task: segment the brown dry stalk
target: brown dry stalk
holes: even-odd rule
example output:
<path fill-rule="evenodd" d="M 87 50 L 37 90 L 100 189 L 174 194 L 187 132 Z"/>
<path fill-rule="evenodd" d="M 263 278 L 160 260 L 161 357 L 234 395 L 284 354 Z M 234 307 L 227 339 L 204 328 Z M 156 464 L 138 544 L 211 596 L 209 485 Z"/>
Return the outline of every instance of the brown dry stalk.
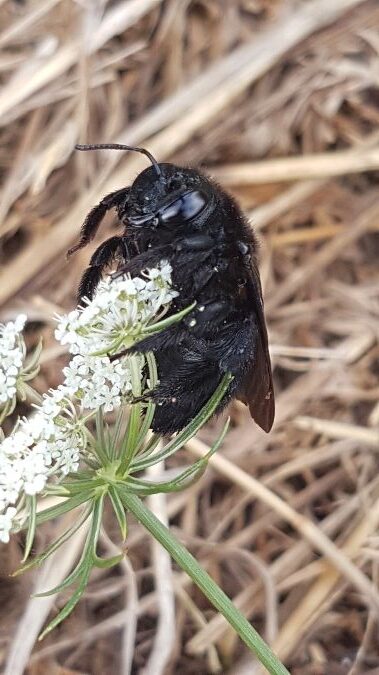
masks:
<path fill-rule="evenodd" d="M 9 648 L 4 675 L 23 675 L 28 664 L 31 653 L 43 626 L 54 604 L 57 594 L 44 597 L 32 597 L 28 601 Z M 65 547 L 64 553 L 60 550 L 52 555 L 49 560 L 44 566 L 42 573 L 38 576 L 34 593 L 43 592 L 60 584 L 71 570 L 82 549 L 88 526 L 84 524 L 82 528 L 71 537 L 69 546 Z M 69 512 L 60 524 L 57 536 L 73 523 L 76 517 L 76 512 Z"/>
<path fill-rule="evenodd" d="M 332 224 L 303 228 L 299 228 L 285 232 L 283 232 L 269 236 L 270 246 L 274 249 L 289 245 L 298 245 L 320 241 L 324 239 L 330 239 L 343 232 L 345 228 L 342 224 Z M 372 222 L 368 229 L 371 232 L 379 232 L 379 220 Z"/>
<path fill-rule="evenodd" d="M 285 622 L 272 646 L 274 650 L 282 660 L 286 660 L 295 647 L 304 637 L 318 618 L 325 602 L 327 603 L 329 598 L 333 597 L 333 592 L 337 584 L 341 579 L 341 570 L 330 566 L 325 561 L 325 570 L 310 588 L 303 599 Z M 376 531 L 379 523 L 379 499 L 365 511 L 359 523 L 340 550 L 347 558 L 352 559 L 358 555 L 362 546 L 371 534 Z"/>
<path fill-rule="evenodd" d="M 294 423 L 298 428 L 306 430 L 311 430 L 317 433 L 321 433 L 327 437 L 337 439 L 344 439 L 352 441 L 357 441 L 369 446 L 379 451 L 379 430 L 359 426 L 336 421 L 316 418 L 308 416 L 299 416 L 294 419 Z"/>
<path fill-rule="evenodd" d="M 12 79 L 7 86 L 3 87 L 0 96 L 0 126 L 3 117 L 28 97 L 57 78 L 79 61 L 83 49 L 89 54 L 96 52 L 113 37 L 137 23 L 142 17 L 160 4 L 162 0 L 131 0 L 109 10 L 88 43 L 83 44 L 79 37 L 63 45 L 51 58 L 41 65 L 40 58 L 37 54 L 34 72 L 28 72 L 21 82 L 19 77 Z M 9 36 L 8 30 L 0 39 L 7 40 Z M 34 15 L 28 21 L 35 21 L 38 17 Z"/>
<path fill-rule="evenodd" d="M 265 505 L 272 509 L 295 528 L 316 550 L 324 555 L 333 566 L 361 592 L 367 605 L 375 610 L 379 617 L 379 592 L 371 582 L 312 521 L 297 512 L 288 504 L 260 482 L 221 455 L 214 455 L 209 463 L 219 472 L 256 498 L 263 501 Z M 209 451 L 209 447 L 198 439 L 191 439 L 186 446 L 196 457 L 204 457 Z"/>
<path fill-rule="evenodd" d="M 266 301 L 266 311 L 269 312 L 286 301 L 298 290 L 311 280 L 313 276 L 323 270 L 335 260 L 342 251 L 361 237 L 379 217 L 379 205 L 375 202 L 363 212 L 355 223 L 346 228 L 331 241 L 326 243 L 320 250 L 313 254 L 312 259 L 305 265 L 295 270 L 280 286 L 273 296 Z"/>
<path fill-rule="evenodd" d="M 277 559 L 271 565 L 269 569 L 274 580 L 280 583 L 307 561 L 310 555 L 309 546 L 306 541 L 301 540 L 289 548 Z M 216 615 L 209 622 L 207 626 L 196 634 L 187 644 L 187 650 L 191 653 L 201 653 L 206 645 L 211 641 L 215 642 L 221 638 L 228 629 L 226 622 L 220 615 Z M 321 525 L 322 530 L 331 536 L 342 527 L 346 527 L 361 503 L 361 496 L 357 495 L 336 509 L 328 516 L 324 520 Z M 249 617 L 263 604 L 261 582 L 255 582 L 238 593 L 233 599 L 235 605 Z M 366 493 L 377 493 L 379 484 L 376 479 Z M 247 542 L 235 541 L 241 537 L 234 537 L 233 544 L 240 545 Z M 272 523 L 267 519 L 266 523 L 268 527 Z M 278 519 L 280 514 L 275 514 Z"/>
<path fill-rule="evenodd" d="M 276 159 L 264 160 L 260 162 L 227 165 L 208 168 L 209 172 L 219 181 L 227 186 L 236 186 L 275 182 L 283 182 L 331 177 L 379 169 L 379 147 L 373 148 L 362 148 L 355 150 L 350 150 L 293 157 L 285 157 Z"/>

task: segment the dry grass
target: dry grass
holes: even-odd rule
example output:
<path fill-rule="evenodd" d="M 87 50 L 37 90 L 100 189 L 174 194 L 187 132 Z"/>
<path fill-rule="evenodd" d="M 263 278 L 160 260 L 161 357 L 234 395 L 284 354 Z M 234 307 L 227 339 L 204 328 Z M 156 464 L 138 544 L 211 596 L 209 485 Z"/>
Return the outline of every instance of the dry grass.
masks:
<path fill-rule="evenodd" d="M 202 481 L 185 493 L 153 504 L 273 646 L 294 675 L 355 675 L 379 672 L 378 618 L 379 504 L 378 456 L 379 442 L 378 326 L 379 322 L 378 246 L 379 92 L 379 6 L 373 0 L 26 0 L 0 0 L 0 151 L 1 319 L 26 309 L 31 319 L 30 344 L 42 330 L 46 348 L 38 386 L 42 391 L 58 383 L 65 356 L 52 342 L 52 312 L 72 307 L 78 278 L 91 253 L 87 249 L 68 264 L 63 254 L 76 237 L 84 214 L 104 193 L 128 183 L 144 164 L 140 158 L 109 153 L 83 156 L 73 152 L 75 142 L 121 141 L 144 144 L 160 159 L 205 166 L 239 198 L 261 236 L 261 266 L 276 384 L 277 416 L 273 431 L 267 437 L 254 426 L 242 404 L 231 407 L 232 430 Z M 137 526 L 130 527 L 129 556 L 118 570 L 95 572 L 84 600 L 67 622 L 40 645 L 35 640 L 47 614 L 61 604 L 62 598 L 28 599 L 35 584 L 55 585 L 81 545 L 80 538 L 40 576 L 8 580 L 21 555 L 17 541 L 1 550 L 1 600 L 0 659 L 9 675 L 59 673 L 202 673 L 258 674 L 259 670 L 226 625 L 176 568 L 154 548 Z M 175 463 L 205 452 L 223 420 L 215 420 Z M 103 550 L 111 550 L 112 521 L 102 539 Z M 48 526 L 39 533 L 39 546 L 53 534 Z M 102 236 L 113 226 L 108 218 Z M 171 619 L 174 596 L 176 617 Z"/>

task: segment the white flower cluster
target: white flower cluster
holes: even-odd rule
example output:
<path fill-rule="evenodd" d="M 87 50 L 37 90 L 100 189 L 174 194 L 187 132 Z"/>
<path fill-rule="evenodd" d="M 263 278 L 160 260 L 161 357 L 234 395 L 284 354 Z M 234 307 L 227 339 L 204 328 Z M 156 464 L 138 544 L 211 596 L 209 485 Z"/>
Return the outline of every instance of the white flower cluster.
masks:
<path fill-rule="evenodd" d="M 86 443 L 85 434 L 74 407 L 67 399 L 63 386 L 45 396 L 42 404 L 31 418 L 22 420 L 15 431 L 0 443 L 0 541 L 6 542 L 9 538 L 9 531 L 18 514 L 14 505 L 19 504 L 24 495 L 36 495 L 43 490 L 49 478 L 54 475 L 60 477 L 78 469 L 81 452 L 85 449 Z"/>
<path fill-rule="evenodd" d="M 111 362 L 108 356 L 96 357 L 75 355 L 63 372 L 65 376 L 64 386 L 69 394 L 77 398 L 84 409 L 96 409 L 103 406 L 105 412 L 109 412 L 121 405 L 122 399 L 122 394 L 126 394 L 132 390 L 130 370 L 127 360 Z"/>
<path fill-rule="evenodd" d="M 110 277 L 100 283 L 93 301 L 85 300 L 83 306 L 58 319 L 59 323 L 55 333 L 56 339 L 64 345 L 68 345 L 69 350 L 72 354 L 91 355 L 105 355 L 114 353 L 133 344 L 138 340 L 142 329 L 152 321 L 156 321 L 159 313 L 179 294 L 171 288 L 171 266 L 163 260 L 159 267 L 146 271 L 143 276 L 134 278 L 121 277 L 112 281 Z"/>
<path fill-rule="evenodd" d="M 27 317 L 22 314 L 17 317 L 15 321 L 4 324 L 0 324 L 0 407 L 10 401 L 14 399 L 17 389 L 17 380 L 22 369 L 25 356 L 25 348 L 23 339 L 21 334 Z"/>
<path fill-rule="evenodd" d="M 117 407 L 122 403 L 122 396 L 131 391 L 131 378 L 128 359 L 111 361 L 108 354 L 114 354 L 134 344 L 140 338 L 142 330 L 151 322 L 155 321 L 177 294 L 171 287 L 171 266 L 164 261 L 156 268 L 146 271 L 143 277 L 110 279 L 101 282 L 92 301 L 84 301 L 83 306 L 71 312 L 67 316 L 59 317 L 59 323 L 55 333 L 56 339 L 64 345 L 68 345 L 70 351 L 74 356 L 64 371 L 65 379 L 63 384 L 69 395 L 77 397 L 85 409 L 96 409 L 102 405 L 107 413 Z"/>
<path fill-rule="evenodd" d="M 43 491 L 49 479 L 54 476 L 59 478 L 78 469 L 80 459 L 88 446 L 83 410 L 95 410 L 102 406 L 106 412 L 119 407 L 132 387 L 128 359 L 111 361 L 108 354 L 115 354 L 139 340 L 144 327 L 160 318 L 167 306 L 178 293 L 171 288 L 171 266 L 163 260 L 160 265 L 137 278 L 123 278 L 101 281 L 93 301 L 86 300 L 82 306 L 65 316 L 60 317 L 56 333 L 57 340 L 68 347 L 73 356 L 68 366 L 63 369 L 64 381 L 58 388 L 48 392 L 32 417 L 21 420 L 12 434 L 0 442 L 0 541 L 7 542 L 25 496 L 35 495 Z M 23 366 L 25 348 L 21 333 L 27 318 L 21 314 L 15 322 L 0 327 L 0 405 L 15 397 L 17 381 Z"/>

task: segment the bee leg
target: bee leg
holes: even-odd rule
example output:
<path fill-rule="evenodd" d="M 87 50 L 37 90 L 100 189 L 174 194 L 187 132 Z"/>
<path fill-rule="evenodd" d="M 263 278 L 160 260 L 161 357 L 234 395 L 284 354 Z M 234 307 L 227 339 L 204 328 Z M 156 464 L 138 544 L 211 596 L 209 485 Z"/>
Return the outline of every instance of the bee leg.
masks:
<path fill-rule="evenodd" d="M 248 319 L 242 319 L 228 323 L 218 329 L 216 338 L 208 342 L 208 353 L 209 358 L 218 363 L 218 367 L 221 374 L 228 373 L 232 374 L 234 378 L 231 383 L 228 393 L 230 398 L 240 385 L 241 379 L 246 373 L 250 364 L 254 361 L 255 355 L 255 347 L 256 343 L 259 338 L 259 331 L 253 316 Z"/>
<path fill-rule="evenodd" d="M 212 250 L 215 245 L 215 239 L 206 234 L 197 233 L 190 236 L 185 237 L 179 240 L 175 246 L 175 251 L 191 251 L 189 252 Z"/>
<path fill-rule="evenodd" d="M 135 277 L 147 268 L 151 268 L 159 264 L 163 259 L 167 259 L 169 255 L 169 248 L 167 247 L 157 248 L 152 251 L 147 251 L 135 256 L 125 264 L 121 266 L 111 278 L 118 278 L 126 274 L 130 274 Z"/>
<path fill-rule="evenodd" d="M 169 349 L 180 345 L 182 341 L 186 340 L 186 335 L 184 331 L 177 326 L 172 326 L 159 333 L 147 337 L 141 340 L 132 346 L 120 352 L 109 357 L 111 362 L 124 356 L 139 353 L 158 352 L 164 349 Z"/>
<path fill-rule="evenodd" d="M 94 237 L 107 211 L 114 207 L 122 205 L 126 201 L 130 188 L 126 187 L 118 190 L 109 194 L 102 199 L 99 204 L 92 208 L 86 217 L 81 229 L 81 234 L 79 242 L 68 250 L 67 254 L 68 257 L 81 248 L 87 245 Z"/>
<path fill-rule="evenodd" d="M 182 428 L 197 414 L 209 399 L 219 383 L 222 377 L 216 363 L 209 362 L 203 350 L 201 346 L 197 351 L 190 349 L 176 355 L 173 349 L 158 355 L 158 370 L 160 378 L 160 382 L 153 393 L 152 400 L 156 405 L 153 421 L 151 426 L 153 431 L 164 434 L 169 434 Z"/>
<path fill-rule="evenodd" d="M 123 263 L 120 264 L 124 266 L 127 262 L 131 260 L 131 258 L 138 254 L 135 243 L 128 237 L 123 235 L 122 240 L 122 244 L 123 260 L 124 258 Z"/>
<path fill-rule="evenodd" d="M 95 290 L 101 279 L 103 270 L 110 262 L 122 244 L 122 237 L 114 236 L 101 244 L 95 251 L 90 260 L 90 264 L 84 273 L 81 279 L 78 292 L 78 300 L 85 296 L 91 299 Z"/>
<path fill-rule="evenodd" d="M 133 396 L 129 402 L 133 404 L 142 402 L 144 403 L 148 403 L 151 399 L 152 391 L 148 391 L 143 394 L 144 395 L 138 396 Z"/>

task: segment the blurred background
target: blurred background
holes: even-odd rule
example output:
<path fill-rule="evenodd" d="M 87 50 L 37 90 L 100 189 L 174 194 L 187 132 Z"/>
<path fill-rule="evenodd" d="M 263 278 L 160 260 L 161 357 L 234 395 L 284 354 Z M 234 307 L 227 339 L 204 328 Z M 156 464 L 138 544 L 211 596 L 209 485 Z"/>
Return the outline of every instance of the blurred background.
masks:
<path fill-rule="evenodd" d="M 378 383 L 379 255 L 379 4 L 371 0 L 0 0 L 0 321 L 8 320 L 21 310 L 29 315 L 27 336 L 30 347 L 44 335 L 43 366 L 36 385 L 41 392 L 59 383 L 66 356 L 53 340 L 54 314 L 74 307 L 77 283 L 94 247 L 117 227 L 114 217 L 108 215 L 95 243 L 67 262 L 65 252 L 75 241 L 86 212 L 107 193 L 130 183 L 147 162 L 141 157 L 109 152 L 80 154 L 73 149 L 76 142 L 119 142 L 144 145 L 159 159 L 203 167 L 239 199 L 261 241 L 261 272 L 272 355 L 277 404 L 276 424 L 268 436 L 256 428 L 243 404 L 231 405 L 232 429 L 203 479 L 186 492 L 160 503 L 172 527 L 296 675 L 354 675 L 379 672 L 379 572 Z M 98 570 L 76 612 L 40 645 L 36 639 L 47 615 L 62 606 L 63 598 L 29 599 L 37 579 L 44 589 L 54 586 L 62 567 L 74 560 L 81 545 L 68 549 L 43 573 L 10 579 L 22 556 L 19 539 L 0 549 L 0 663 L 8 662 L 8 675 L 30 674 L 209 673 L 256 674 L 260 671 L 227 626 L 175 566 L 161 560 L 142 531 L 131 523 L 126 563 L 113 571 Z M 215 438 L 224 420 L 217 419 L 170 466 L 185 462 Z M 39 531 L 37 549 L 51 539 L 51 525 Z M 109 552 L 114 524 L 110 521 L 101 545 Z M 176 609 L 175 623 L 170 622 L 173 595 Z"/>

